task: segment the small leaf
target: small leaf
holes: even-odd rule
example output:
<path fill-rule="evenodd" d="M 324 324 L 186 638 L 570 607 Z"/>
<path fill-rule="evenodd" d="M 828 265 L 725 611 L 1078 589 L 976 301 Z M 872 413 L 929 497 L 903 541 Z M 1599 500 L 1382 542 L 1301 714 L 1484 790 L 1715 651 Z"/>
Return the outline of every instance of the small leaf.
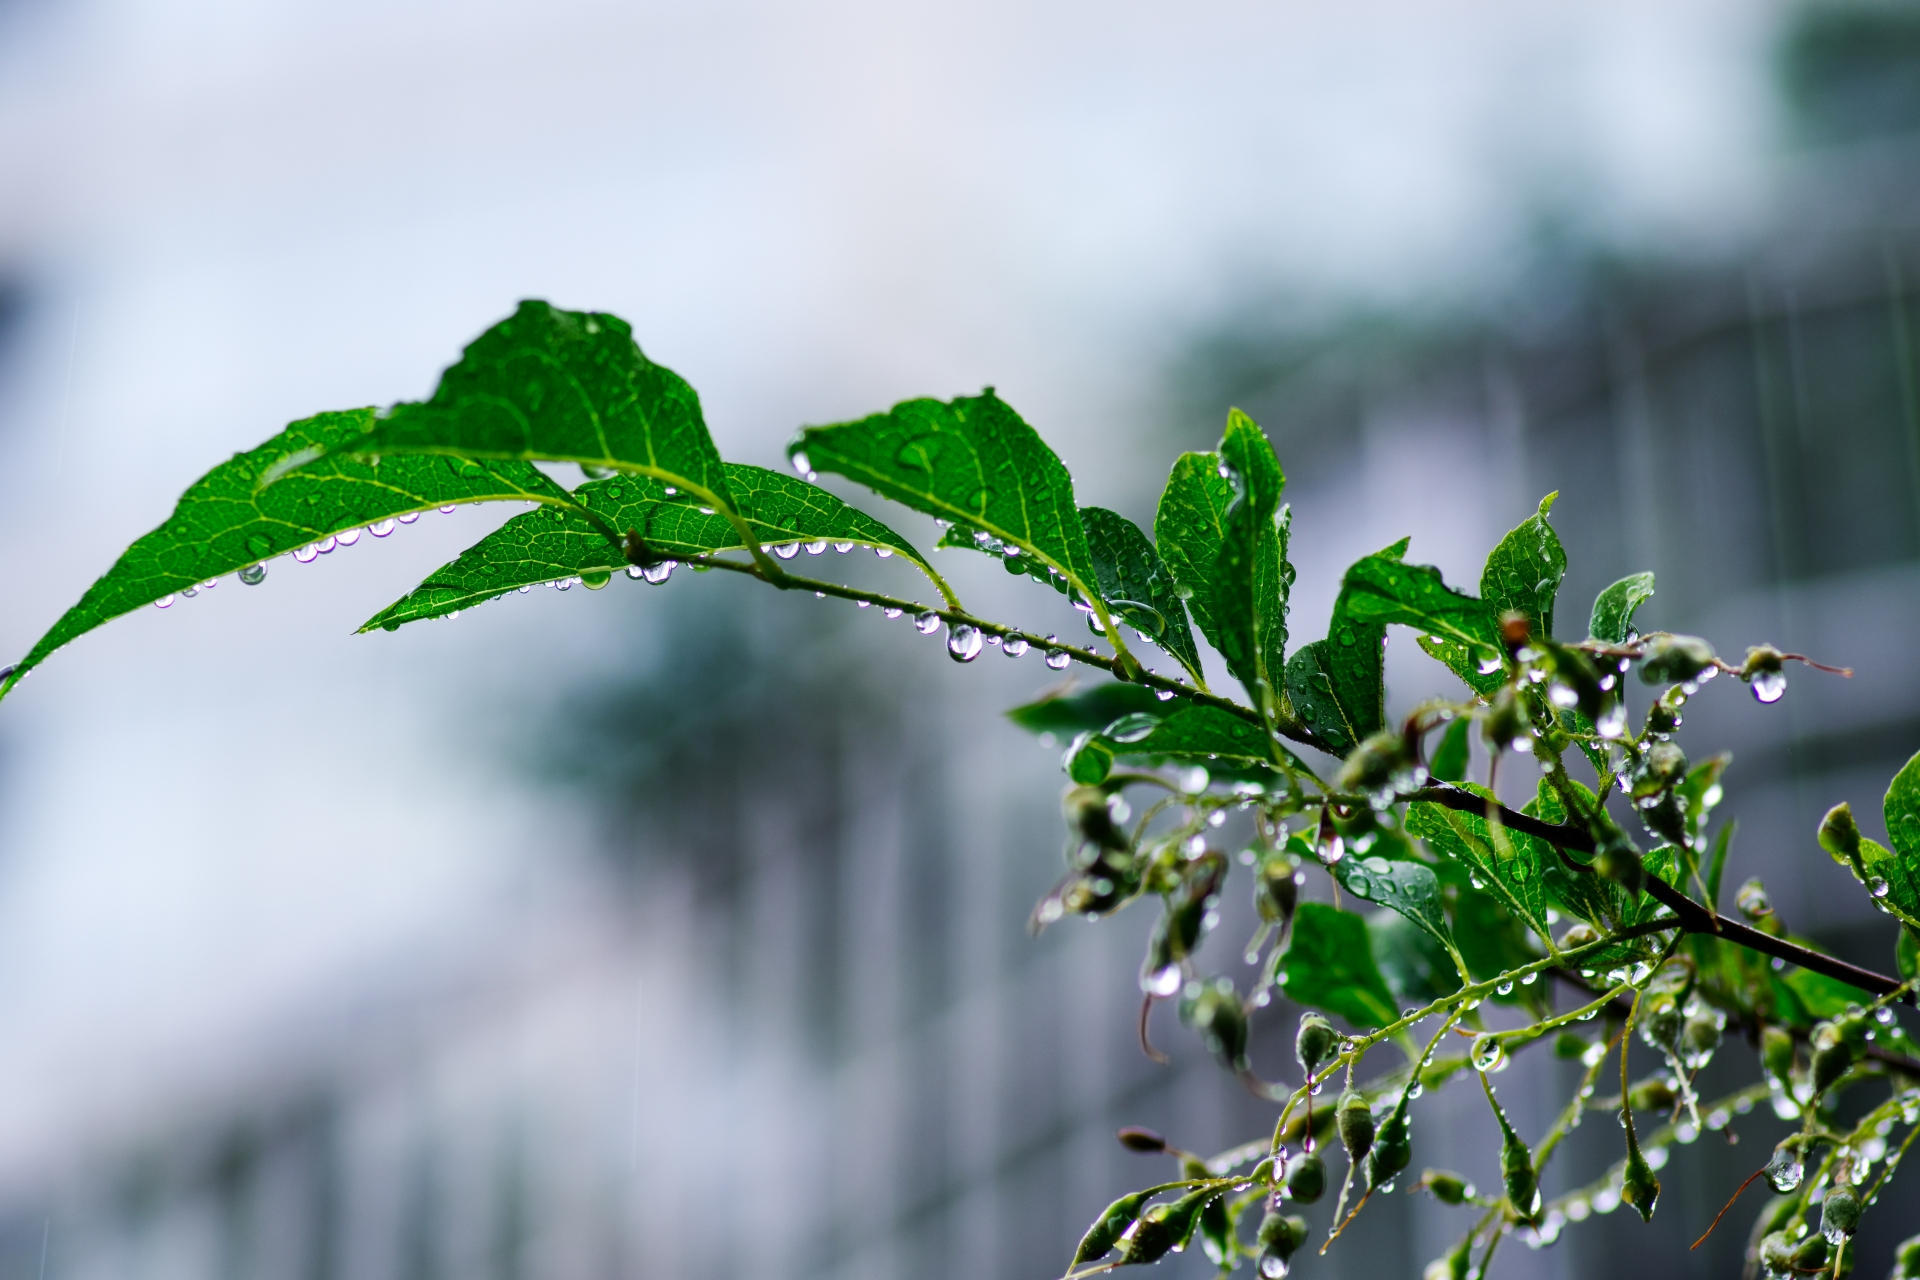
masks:
<path fill-rule="evenodd" d="M 481 462 L 432 457 L 393 457 L 376 465 L 338 456 L 312 461 L 339 445 L 361 438 L 375 416 L 372 408 L 324 414 L 292 424 L 273 439 L 212 469 L 188 489 L 165 524 L 138 539 L 37 644 L 0 693 L 61 646 L 111 619 L 208 580 L 278 557 L 310 543 L 377 521 L 451 504 L 506 500 L 570 504 L 567 492 L 529 464 L 505 461 Z M 292 459 L 308 464 L 270 486 L 260 487 L 262 478 Z M 594 530 L 591 535 L 607 546 L 607 536 Z"/>
<path fill-rule="evenodd" d="M 1091 730 L 1098 730 L 1126 715 L 1137 713 L 1158 714 L 1166 708 L 1149 688 L 1132 683 L 1110 682 L 1078 692 L 1060 691 L 1010 710 L 1005 713 L 1016 725 L 1034 734 L 1049 733 L 1064 737 Z"/>
<path fill-rule="evenodd" d="M 1893 855 L 1872 859 L 1878 865 L 1868 866 L 1867 845 L 1885 855 L 1886 851 L 1868 840 L 1862 840 L 1863 871 L 1869 876 L 1878 872 L 1888 881 L 1887 899 L 1911 919 L 1920 919 L 1920 752 L 1905 764 L 1892 781 L 1884 799 L 1883 812 L 1889 837 L 1894 849 Z"/>
<path fill-rule="evenodd" d="M 945 403 L 929 399 L 902 402 L 886 413 L 853 422 L 804 428 L 788 452 L 811 468 L 845 476 L 890 499 L 954 524 L 966 538 L 984 532 L 992 544 L 954 540 L 984 550 L 1014 549 L 1065 576 L 1069 584 L 1102 609 L 1092 558 L 1066 467 L 1028 423 L 989 390 L 978 397 L 963 397 Z"/>
<path fill-rule="evenodd" d="M 1401 563 L 1408 542 L 1404 541 L 1355 563 L 1346 573 L 1342 593 L 1349 616 L 1357 622 L 1406 625 L 1438 640 L 1459 646 L 1476 664 L 1500 662 L 1504 652 L 1498 632 L 1497 612 L 1488 602 L 1448 589 L 1437 568 Z"/>
<path fill-rule="evenodd" d="M 1384 909 L 1368 914 L 1366 921 L 1376 964 L 1399 1004 L 1424 1004 L 1457 991 L 1462 983 L 1448 950 L 1430 933 L 1396 912 Z"/>
<path fill-rule="evenodd" d="M 1899 977 L 1904 981 L 1912 982 L 1920 973 L 1920 942 L 1912 928 L 1902 926 L 1896 946 L 1896 967 Z"/>
<path fill-rule="evenodd" d="M 1644 572 L 1626 577 L 1605 588 L 1594 601 L 1589 628 L 1592 638 L 1611 644 L 1624 644 L 1633 633 L 1633 616 L 1638 607 L 1654 595 L 1654 573 Z"/>
<path fill-rule="evenodd" d="M 1236 498 L 1232 484 L 1220 473 L 1221 461 L 1219 453 L 1187 452 L 1176 460 L 1157 508 L 1154 529 L 1157 551 L 1182 592 L 1195 622 L 1217 650 L 1225 652 L 1218 595 L 1220 588 L 1213 575 L 1225 537 L 1227 512 Z"/>
<path fill-rule="evenodd" d="M 627 566 L 626 549 L 609 541 L 585 514 L 551 507 L 519 515 L 430 575 L 419 587 L 365 623 L 361 630 L 386 629 L 470 608 L 523 587 L 585 574 L 617 572 Z M 759 544 L 774 545 L 801 542 L 840 542 L 890 550 L 917 565 L 945 594 L 945 584 L 912 545 L 885 526 L 822 489 L 783 473 L 741 464 L 726 464 L 726 478 L 738 511 Z M 668 496 L 664 482 L 644 476 L 617 476 L 581 485 L 572 497 L 606 527 L 636 535 L 648 553 L 663 559 L 681 559 L 744 547 L 734 523 L 684 494 Z"/>
<path fill-rule="evenodd" d="M 1100 595 L 1116 617 L 1121 618 L 1180 662 L 1197 685 L 1204 687 L 1205 682 L 1186 612 L 1175 582 L 1144 532 L 1124 517 L 1101 507 L 1083 507 L 1080 511 Z"/>
<path fill-rule="evenodd" d="M 1483 815 L 1464 813 L 1424 801 L 1409 805 L 1405 825 L 1407 832 L 1426 841 L 1434 852 L 1463 864 L 1484 888 L 1494 894 L 1537 932 L 1544 929 L 1545 907 L 1544 895 L 1545 863 L 1555 856 L 1533 837 L 1503 827 L 1497 839 Z M 1489 794 L 1481 787 L 1468 785 L 1466 789 L 1484 797 Z"/>
<path fill-rule="evenodd" d="M 1540 639 L 1552 638 L 1555 597 L 1567 570 L 1567 557 L 1547 518 L 1558 492 L 1544 496 L 1536 513 L 1505 535 L 1488 556 L 1481 579 L 1480 595 L 1496 612 L 1517 611 L 1525 614 L 1533 625 L 1533 634 Z"/>
<path fill-rule="evenodd" d="M 1385 1025 L 1397 1017 L 1392 996 L 1374 960 L 1366 924 L 1360 915 L 1312 902 L 1301 904 L 1296 915 L 1291 944 L 1280 960 L 1276 979 L 1292 1001 L 1341 1017 L 1356 1028 L 1370 1029 Z"/>
<path fill-rule="evenodd" d="M 1465 781 L 1470 763 L 1470 735 L 1471 720 L 1463 716 L 1449 722 L 1431 759 L 1430 774 L 1435 781 L 1450 782 Z"/>
<path fill-rule="evenodd" d="M 1287 635 L 1286 606 L 1292 575 L 1286 560 L 1287 522 L 1275 522 L 1285 478 L 1270 442 L 1252 420 L 1238 410 L 1231 411 L 1218 455 L 1237 496 L 1223 515 L 1221 546 L 1212 571 L 1214 617 L 1219 629 L 1215 641 L 1229 669 L 1247 689 L 1256 707 L 1276 704 L 1283 689 Z"/>
<path fill-rule="evenodd" d="M 1356 897 L 1393 909 L 1429 933 L 1451 951 L 1454 945 L 1442 903 L 1438 881 L 1432 869 L 1418 862 L 1388 859 L 1376 856 L 1362 857 L 1356 854 L 1341 859 L 1333 868 L 1335 877 L 1343 888 Z"/>
<path fill-rule="evenodd" d="M 633 339 L 628 323 L 608 314 L 563 311 L 541 301 L 525 301 L 513 316 L 483 333 L 443 375 L 431 400 L 398 404 L 349 447 L 360 455 L 439 454 L 463 457 L 561 461 L 654 477 L 724 511 L 732 508 L 722 463 L 705 425 L 696 393 L 677 374 L 648 360 Z"/>

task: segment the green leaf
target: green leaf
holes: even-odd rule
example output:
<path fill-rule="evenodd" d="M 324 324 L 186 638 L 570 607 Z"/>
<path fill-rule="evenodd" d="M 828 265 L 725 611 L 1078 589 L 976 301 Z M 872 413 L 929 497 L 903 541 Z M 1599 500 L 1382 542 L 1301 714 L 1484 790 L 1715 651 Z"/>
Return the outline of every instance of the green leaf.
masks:
<path fill-rule="evenodd" d="M 1896 970 L 1901 980 L 1910 982 L 1920 974 L 1920 942 L 1912 928 L 1903 926 L 1900 931 L 1896 946 Z"/>
<path fill-rule="evenodd" d="M 1139 713 L 1158 715 L 1166 709 L 1149 688 L 1132 683 L 1110 682 L 1078 692 L 1062 689 L 1033 702 L 1011 709 L 1004 714 L 1017 725 L 1034 734 L 1051 733 L 1064 738 L 1090 729 L 1096 731 L 1128 714 Z"/>
<path fill-rule="evenodd" d="M 1920 920 L 1920 753 L 1916 753 L 1896 774 L 1884 799 L 1883 814 L 1894 853 L 1890 854 L 1870 840 L 1862 839 L 1862 870 L 1869 877 L 1877 873 L 1888 881 L 1887 900 L 1911 920 Z M 1884 856 L 1870 857 L 1869 848 Z"/>
<path fill-rule="evenodd" d="M 1275 523 L 1285 478 L 1270 442 L 1253 421 L 1237 409 L 1231 411 L 1218 454 L 1236 495 L 1223 516 L 1221 545 L 1212 570 L 1213 591 L 1212 610 L 1219 629 L 1215 642 L 1230 671 L 1242 682 L 1257 707 L 1276 703 L 1283 688 L 1287 637 L 1286 606 L 1291 584 L 1291 568 L 1286 561 L 1287 522 Z"/>
<path fill-rule="evenodd" d="M 1463 864 L 1484 887 L 1537 932 L 1545 930 L 1544 882 L 1547 860 L 1555 856 L 1540 840 L 1502 827 L 1497 838 L 1482 815 L 1464 813 L 1424 801 L 1409 805 L 1405 825 L 1407 832 L 1424 840 L 1435 853 Z M 1481 787 L 1468 785 L 1466 789 L 1484 797 L 1489 794 Z"/>
<path fill-rule="evenodd" d="M 1036 432 L 989 389 L 979 397 L 964 397 L 945 403 L 929 399 L 902 402 L 886 413 L 853 422 L 804 428 L 788 451 L 797 465 L 845 476 L 890 499 L 954 524 L 967 541 L 942 541 L 1002 553 L 1010 547 L 1063 575 L 1099 611 L 1104 612 L 1092 558 L 1067 469 Z"/>
<path fill-rule="evenodd" d="M 1497 612 L 1489 603 L 1447 588 L 1438 569 L 1401 563 L 1408 542 L 1403 542 L 1359 561 L 1348 569 L 1342 590 L 1348 616 L 1357 622 L 1384 625 L 1406 625 L 1470 654 L 1476 663 L 1500 663 L 1504 650 L 1498 633 Z"/>
<path fill-rule="evenodd" d="M 1206 687 L 1200 661 L 1176 583 L 1145 534 L 1127 518 L 1101 507 L 1082 507 L 1080 515 L 1092 559 L 1098 591 L 1111 611 L 1178 660 L 1199 687 Z"/>
<path fill-rule="evenodd" d="M 1234 761 L 1270 764 L 1273 760 L 1266 732 L 1246 719 L 1214 706 L 1187 704 L 1167 712 L 1165 703 L 1160 712 L 1131 715 L 1104 727 L 1101 736 L 1114 744 L 1116 754 L 1205 763 L 1210 756 Z"/>
<path fill-rule="evenodd" d="M 1397 912 L 1385 909 L 1371 913 L 1365 919 L 1376 964 L 1398 1004 L 1424 1004 L 1457 991 L 1463 983 L 1448 951 L 1435 937 Z"/>
<path fill-rule="evenodd" d="M 1597 596 L 1592 609 L 1589 629 L 1592 638 L 1612 644 L 1624 644 L 1633 633 L 1633 616 L 1638 607 L 1654 595 L 1654 573 L 1644 572 L 1626 577 L 1608 586 Z"/>
<path fill-rule="evenodd" d="M 1524 922 L 1491 893 L 1472 891 L 1470 885 L 1459 884 L 1463 869 L 1454 863 L 1447 882 L 1455 889 L 1453 900 L 1453 935 L 1472 979 L 1487 980 L 1538 959 L 1542 952 Z M 1495 1003 L 1519 1004 L 1546 994 L 1537 987 L 1521 987 L 1504 995 L 1495 992 Z"/>
<path fill-rule="evenodd" d="M 588 516 L 573 510 L 550 507 L 518 516 L 428 576 L 419 587 L 365 623 L 361 630 L 386 629 L 467 609 L 521 588 L 579 575 L 592 579 L 626 568 L 626 552 L 603 535 Z M 945 595 L 945 584 L 912 545 L 885 526 L 822 489 L 780 472 L 741 464 L 725 464 L 726 481 L 757 546 L 820 542 L 861 545 L 899 554 L 920 568 Z M 623 475 L 580 485 L 572 498 L 607 527 L 632 534 L 657 558 L 684 559 L 744 547 L 735 524 L 685 493 L 668 496 L 666 484 L 650 477 Z"/>
<path fill-rule="evenodd" d="M 1466 717 L 1459 717 L 1449 723 L 1431 759 L 1430 774 L 1435 781 L 1460 782 L 1465 780 L 1470 763 L 1470 729 L 1472 721 Z"/>
<path fill-rule="evenodd" d="M 1392 996 L 1374 960 L 1366 922 L 1359 915 L 1318 903 L 1302 903 L 1296 913 L 1290 946 L 1280 958 L 1276 980 L 1292 1001 L 1341 1017 L 1356 1028 L 1373 1029 L 1395 1021 L 1397 1014 Z"/>
<path fill-rule="evenodd" d="M 1195 622 L 1217 651 L 1225 652 L 1218 584 L 1213 576 L 1225 538 L 1227 513 L 1236 498 L 1232 484 L 1220 473 L 1221 461 L 1219 453 L 1187 452 L 1176 460 L 1158 505 L 1153 528 L 1158 552 L 1184 596 Z"/>
<path fill-rule="evenodd" d="M 1349 567 L 1334 607 L 1326 639 L 1303 646 L 1286 664 L 1286 690 L 1293 712 L 1331 753 L 1343 755 L 1384 724 L 1384 644 L 1386 623 L 1405 619 L 1390 600 L 1384 602 L 1379 592 L 1410 570 L 1399 562 L 1409 542 L 1405 539 Z"/>
<path fill-rule="evenodd" d="M 1528 617 L 1536 637 L 1546 639 L 1552 637 L 1555 597 L 1567 569 L 1567 557 L 1547 518 L 1558 491 L 1542 498 L 1536 513 L 1505 535 L 1488 556 L 1481 579 L 1480 595 L 1492 608 L 1495 618 L 1506 611 L 1519 611 Z"/>
<path fill-rule="evenodd" d="M 722 462 L 706 428 L 696 393 L 677 374 L 648 360 L 633 339 L 628 323 L 608 314 L 562 311 L 540 301 L 525 301 L 513 316 L 483 333 L 443 375 L 431 400 L 398 404 L 349 447 L 361 455 L 440 454 L 464 457 L 563 461 L 653 477 L 724 511 L 732 507 Z"/>
<path fill-rule="evenodd" d="M 33 648 L 0 694 L 60 646 L 115 617 L 201 583 L 369 523 L 452 504 L 514 499 L 562 505 L 572 502 L 566 491 L 528 463 L 428 457 L 392 457 L 373 464 L 341 456 L 310 460 L 362 435 L 376 417 L 372 408 L 323 414 L 295 423 L 269 441 L 214 468 L 188 488 L 166 523 L 137 540 Z M 308 465 L 263 488 L 261 479 L 295 458 Z M 596 531 L 592 535 L 607 547 L 608 537 Z"/>
<path fill-rule="evenodd" d="M 1388 908 L 1406 917 L 1452 951 L 1454 943 L 1442 903 L 1439 883 L 1432 869 L 1418 862 L 1354 855 L 1339 860 L 1332 870 L 1341 887 L 1356 897 Z"/>

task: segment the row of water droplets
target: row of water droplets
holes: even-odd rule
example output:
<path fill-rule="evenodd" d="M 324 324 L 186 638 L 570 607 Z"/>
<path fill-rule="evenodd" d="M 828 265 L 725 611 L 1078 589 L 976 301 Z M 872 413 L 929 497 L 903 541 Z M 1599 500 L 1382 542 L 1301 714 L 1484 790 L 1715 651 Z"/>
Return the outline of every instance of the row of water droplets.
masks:
<path fill-rule="evenodd" d="M 392 534 L 399 524 L 412 524 L 420 518 L 420 512 L 410 512 L 399 516 L 375 521 L 362 528 L 355 527 L 302 546 L 291 552 L 298 563 L 311 563 L 321 555 L 329 554 L 338 548 L 356 544 L 364 532 L 380 539 Z M 190 598 L 217 586 L 218 578 L 211 578 L 174 594 L 170 593 L 154 601 L 155 607 L 162 609 L 170 608 L 178 597 Z M 256 562 L 240 568 L 235 575 L 242 584 L 252 586 L 260 585 L 267 577 L 266 562 Z M 439 508 L 442 514 L 450 514 L 456 509 L 456 505 L 446 505 Z"/>

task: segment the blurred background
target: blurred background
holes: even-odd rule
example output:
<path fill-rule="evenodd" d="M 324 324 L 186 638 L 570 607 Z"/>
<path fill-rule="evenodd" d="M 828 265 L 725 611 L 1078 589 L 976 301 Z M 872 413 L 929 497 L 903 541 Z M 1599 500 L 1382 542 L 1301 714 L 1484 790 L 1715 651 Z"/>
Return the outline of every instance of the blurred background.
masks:
<path fill-rule="evenodd" d="M 1893 932 L 1809 838 L 1826 806 L 1848 798 L 1875 834 L 1885 781 L 1920 742 L 1920 311 L 1920 4 L 1695 0 L 1136 4 L 646 2 L 0 1 L 0 653 L 17 656 L 208 465 L 315 411 L 424 396 L 464 343 L 527 295 L 627 316 L 648 353 L 693 381 L 727 457 L 774 466 L 793 428 L 994 384 L 1068 459 L 1081 497 L 1147 521 L 1173 452 L 1211 446 L 1232 403 L 1268 428 L 1291 475 L 1296 640 L 1318 637 L 1345 563 L 1413 532 L 1412 555 L 1471 585 L 1486 550 L 1548 491 L 1573 563 L 1560 612 L 1575 631 L 1599 586 L 1640 568 L 1659 575 L 1643 624 L 1702 633 L 1732 655 L 1763 639 L 1858 669 L 1851 682 L 1795 671 L 1786 701 L 1765 709 L 1724 681 L 1688 708 L 1690 752 L 1731 749 L 1738 874 L 1762 873 L 1795 930 L 1886 970 Z M 937 642 L 853 608 L 703 578 L 509 599 L 447 624 L 355 639 L 352 628 L 502 518 L 470 509 L 94 632 L 36 673 L 0 715 L 0 1278 L 1054 1277 L 1101 1205 L 1170 1171 L 1112 1142 L 1124 1122 L 1209 1151 L 1264 1133 L 1272 1118 L 1165 1018 L 1166 1068 L 1134 1048 L 1135 971 L 1152 909 L 1027 937 L 1027 910 L 1060 872 L 1057 759 L 998 715 L 1055 681 L 1035 657 L 952 666 Z M 1500 1276 L 1731 1275 L 1756 1201 L 1696 1253 L 1685 1250 L 1779 1127 L 1758 1113 L 1675 1153 L 1652 1227 L 1619 1213 L 1571 1226 L 1555 1248 L 1502 1250 Z M 1413 1275 L 1466 1227 L 1460 1211 L 1397 1195 L 1301 1276 Z M 1414 1158 L 1497 1177 L 1482 1104 L 1460 1089 L 1421 1102 Z M 976 609 L 1066 634 L 1074 614 L 959 553 L 941 563 Z M 1508 1073 L 1516 1122 L 1540 1133 L 1572 1078 L 1543 1060 Z M 1862 1235 L 1861 1274 L 1881 1274 L 1920 1206 L 1899 1181 Z M 1618 1155 L 1618 1132 L 1597 1119 L 1556 1162 L 1548 1191 L 1586 1182 Z M 1452 684 L 1402 637 L 1389 666 L 1396 706 Z M 1250 918 L 1239 881 L 1210 961 L 1230 973 Z M 1263 1017 L 1255 1062 L 1285 1075 L 1291 1009 Z M 905 568 L 866 560 L 858 574 L 911 592 Z M 1719 1084 L 1751 1072 L 1749 1050 L 1730 1041 Z M 866 504 L 927 546 L 931 524 Z"/>

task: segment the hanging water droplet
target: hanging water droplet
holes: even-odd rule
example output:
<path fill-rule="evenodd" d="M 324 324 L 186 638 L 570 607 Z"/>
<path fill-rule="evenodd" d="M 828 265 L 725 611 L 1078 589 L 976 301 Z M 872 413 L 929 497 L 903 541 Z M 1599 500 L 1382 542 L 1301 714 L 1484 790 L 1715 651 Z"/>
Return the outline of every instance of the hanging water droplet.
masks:
<path fill-rule="evenodd" d="M 850 541 L 846 542 L 835 542 L 833 545 L 836 552 L 842 554 L 850 552 L 855 544 Z"/>
<path fill-rule="evenodd" d="M 555 589 L 563 592 L 571 589 L 573 582 L 572 577 L 559 579 L 554 581 L 553 585 Z"/>
<path fill-rule="evenodd" d="M 804 544 L 804 548 L 809 555 L 819 555 L 825 552 L 828 544 L 825 540 L 815 541 Z"/>
<path fill-rule="evenodd" d="M 856 602 L 856 606 L 863 609 L 866 608 L 871 607 L 871 601 L 860 600 Z"/>
<path fill-rule="evenodd" d="M 607 586 L 611 577 L 610 572 L 599 571 L 583 573 L 578 579 L 584 587 L 590 590 L 600 590 Z"/>
<path fill-rule="evenodd" d="M 1596 730 L 1603 738 L 1614 739 L 1622 737 L 1627 729 L 1627 709 L 1623 703 L 1615 702 L 1604 711 L 1596 722 Z"/>
<path fill-rule="evenodd" d="M 807 454 L 801 450 L 795 450 L 790 455 L 791 462 L 796 472 L 803 477 L 811 479 L 813 474 L 810 467 L 810 461 Z"/>
<path fill-rule="evenodd" d="M 875 547 L 875 554 L 882 559 L 889 558 L 894 554 L 892 548 L 882 547 Z"/>
<path fill-rule="evenodd" d="M 340 532 L 335 538 L 340 546 L 350 546 L 356 544 L 361 535 L 361 529 L 355 528 Z"/>
<path fill-rule="evenodd" d="M 1168 701 L 1176 696 L 1174 692 L 1170 690 L 1157 689 L 1154 691 L 1156 699 L 1163 702 Z"/>
<path fill-rule="evenodd" d="M 887 607 L 883 609 L 883 616 L 889 620 L 899 618 L 904 611 L 898 607 Z"/>
<path fill-rule="evenodd" d="M 664 496 L 671 497 L 677 496 L 679 492 L 677 488 L 673 486 L 663 486 Z"/>
<path fill-rule="evenodd" d="M 1514 988 L 1514 984 L 1510 979 L 1499 983 L 1496 987 L 1496 993 L 1503 996 L 1511 994 Z"/>
<path fill-rule="evenodd" d="M 397 524 L 393 519 L 389 518 L 377 521 L 367 526 L 368 530 L 375 538 L 385 538 L 393 532 Z"/>
<path fill-rule="evenodd" d="M 794 543 L 784 543 L 771 546 L 769 550 L 777 557 L 782 560 L 791 560 L 799 554 L 800 544 Z"/>
<path fill-rule="evenodd" d="M 932 634 L 940 629 L 941 620 L 935 612 L 928 610 L 915 615 L 914 626 L 921 634 Z"/>
<path fill-rule="evenodd" d="M 251 586 L 260 584 L 267 577 L 267 566 L 261 562 L 243 567 L 239 570 L 237 576 L 243 584 Z"/>
<path fill-rule="evenodd" d="M 523 584 L 516 590 L 521 594 L 525 594 L 530 592 L 532 588 L 532 584 Z"/>
<path fill-rule="evenodd" d="M 319 554 L 317 544 L 308 544 L 294 550 L 293 555 L 299 563 L 311 563 Z"/>
<path fill-rule="evenodd" d="M 1143 977 L 1141 985 L 1147 993 L 1161 998 L 1170 997 L 1180 990 L 1182 983 L 1182 974 L 1178 964 L 1169 964 Z"/>
<path fill-rule="evenodd" d="M 456 508 L 456 504 L 449 504 L 438 507 L 439 512 L 444 515 L 453 513 Z"/>
<path fill-rule="evenodd" d="M 1888 895 L 1890 888 L 1888 881 L 1881 876 L 1872 876 L 1867 879 L 1866 886 L 1871 897 L 1875 899 L 1883 899 Z"/>
<path fill-rule="evenodd" d="M 1009 635 L 1003 641 L 1003 651 L 1009 658 L 1016 658 L 1025 654 L 1029 648 L 1029 642 L 1021 636 Z"/>
<path fill-rule="evenodd" d="M 1554 706 L 1563 710 L 1569 710 L 1578 706 L 1579 696 L 1576 690 L 1566 684 L 1556 681 L 1548 688 L 1549 699 Z"/>
<path fill-rule="evenodd" d="M 1060 670 L 1065 668 L 1069 665 L 1070 657 L 1063 649 L 1054 648 L 1047 651 L 1045 658 L 1046 666 L 1054 670 Z"/>
<path fill-rule="evenodd" d="M 964 663 L 972 661 L 978 657 L 984 646 L 984 639 L 979 629 L 971 625 L 962 623 L 952 627 L 948 636 L 947 646 L 949 654 L 955 661 Z"/>
<path fill-rule="evenodd" d="M 1751 681 L 1752 693 L 1756 700 L 1764 704 L 1770 704 L 1778 701 L 1784 694 L 1787 682 L 1783 671 L 1761 671 L 1755 673 Z"/>
<path fill-rule="evenodd" d="M 1470 1050 L 1470 1058 L 1475 1069 L 1482 1072 L 1497 1072 L 1506 1064 L 1507 1056 L 1504 1046 L 1496 1035 L 1484 1034 L 1475 1038 Z"/>
<path fill-rule="evenodd" d="M 180 593 L 184 598 L 193 598 L 199 594 L 198 588 L 193 586 L 189 586 Z"/>
<path fill-rule="evenodd" d="M 169 594 L 154 601 L 155 608 L 165 609 L 169 608 L 173 605 L 175 598 L 174 594 Z"/>
<path fill-rule="evenodd" d="M 410 512 L 397 517 L 399 523 L 404 524 L 411 524 L 417 521 L 420 517 L 420 512 Z"/>
<path fill-rule="evenodd" d="M 1284 1280 L 1288 1273 L 1289 1267 L 1287 1260 L 1274 1253 L 1262 1253 L 1259 1263 L 1259 1271 L 1264 1280 Z"/>
<path fill-rule="evenodd" d="M 663 560 L 654 564 L 642 567 L 641 575 L 645 581 L 651 585 L 658 585 L 667 581 L 676 565 L 677 561 L 669 560 Z"/>

